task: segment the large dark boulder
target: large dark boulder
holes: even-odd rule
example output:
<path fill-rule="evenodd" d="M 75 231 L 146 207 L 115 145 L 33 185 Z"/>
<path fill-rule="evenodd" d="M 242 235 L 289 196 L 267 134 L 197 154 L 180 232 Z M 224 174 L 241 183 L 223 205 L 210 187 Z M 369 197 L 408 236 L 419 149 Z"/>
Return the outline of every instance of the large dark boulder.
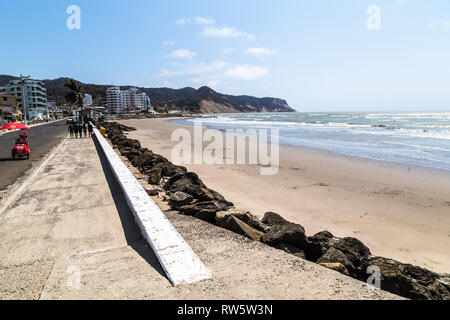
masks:
<path fill-rule="evenodd" d="M 213 224 L 215 220 L 215 211 L 212 209 L 205 209 L 201 210 L 195 214 L 194 213 L 194 217 L 199 219 Z"/>
<path fill-rule="evenodd" d="M 310 241 L 319 244 L 321 248 L 321 255 L 325 254 L 331 246 L 334 239 L 336 239 L 330 232 L 326 231 L 322 231 L 310 237 L 309 238 Z"/>
<path fill-rule="evenodd" d="M 301 225 L 290 222 L 286 220 L 276 213 L 268 212 L 263 216 L 262 222 L 270 226 L 271 227 L 265 235 L 261 238 L 261 242 L 265 243 L 272 246 L 276 246 L 283 243 L 291 245 L 303 251 L 306 259 L 315 262 L 322 254 L 321 246 L 315 239 L 311 239 L 306 236 L 305 229 Z"/>
<path fill-rule="evenodd" d="M 210 190 L 208 188 L 202 187 L 198 185 L 193 184 L 189 184 L 185 186 L 184 191 L 189 194 L 193 196 L 195 198 L 201 201 L 209 201 L 214 200 L 214 196 Z"/>
<path fill-rule="evenodd" d="M 344 238 L 340 239 L 339 238 L 332 241 L 332 247 L 342 252 L 348 259 L 352 263 L 355 268 L 359 268 L 361 265 L 363 260 L 368 258 L 371 254 L 369 248 L 364 245 L 361 241 L 355 238 L 349 237 Z"/>
<path fill-rule="evenodd" d="M 198 202 L 178 207 L 177 206 L 177 210 L 186 215 L 189 215 L 194 216 L 202 211 L 214 214 L 214 220 L 211 222 L 213 223 L 215 222 L 215 213 L 219 212 L 220 211 L 224 211 L 228 208 L 225 205 L 219 202 L 215 201 L 210 201 L 206 202 Z"/>
<path fill-rule="evenodd" d="M 331 245 L 331 241 L 335 238 L 329 231 L 322 231 L 318 233 L 317 232 L 314 236 L 310 237 L 313 238 L 317 240 L 323 247 L 327 247 L 328 249 Z"/>
<path fill-rule="evenodd" d="M 431 300 L 450 300 L 450 292 L 448 288 L 441 283 L 439 275 L 435 273 L 417 266 L 402 263 L 391 259 L 380 257 L 370 257 L 363 260 L 362 267 L 365 272 L 369 266 L 375 266 L 380 268 L 381 278 L 381 289 L 385 290 L 398 295 L 412 299 Z M 361 274 L 359 279 L 366 282 L 370 274 L 365 275 Z"/>
<path fill-rule="evenodd" d="M 174 207 L 176 208 L 189 204 L 193 201 L 193 197 L 190 195 L 183 192 L 177 192 L 173 194 L 172 193 L 169 200 L 169 204 Z"/>
<path fill-rule="evenodd" d="M 273 212 L 266 212 L 262 220 L 261 219 L 262 223 L 266 224 L 270 226 L 278 226 L 288 224 L 290 224 L 290 222 L 286 220 L 278 214 Z"/>
<path fill-rule="evenodd" d="M 153 156 L 153 154 L 150 150 L 146 149 L 140 149 L 139 152 L 138 156 L 134 158 L 131 162 L 133 166 L 139 169 L 140 168 L 146 163 L 146 161 Z"/>
<path fill-rule="evenodd" d="M 138 150 L 141 149 L 141 146 L 139 141 L 137 140 L 125 138 L 126 139 L 119 139 L 116 144 L 119 149 L 119 150 L 128 148 L 129 149 L 134 149 Z"/>
<path fill-rule="evenodd" d="M 225 205 L 225 209 L 231 207 L 233 204 L 225 200 L 225 198 L 219 193 L 206 187 L 206 186 L 195 173 L 189 172 L 184 172 L 180 169 L 165 182 L 163 187 L 167 191 L 171 193 L 179 192 L 183 192 L 189 194 L 193 197 L 200 202 L 216 201 L 221 203 Z"/>
<path fill-rule="evenodd" d="M 268 231 L 268 226 L 263 224 L 258 218 L 250 213 L 250 212 L 243 210 L 229 209 L 231 210 L 225 211 L 217 212 L 216 217 L 216 225 L 221 226 L 222 222 L 224 218 L 230 215 L 235 217 L 242 221 L 253 228 L 264 233 Z"/>
<path fill-rule="evenodd" d="M 166 161 L 162 167 L 162 173 L 164 177 L 171 177 L 177 174 L 182 174 L 187 172 L 187 170 L 185 167 L 179 166 L 173 164 L 168 161 Z"/>
<path fill-rule="evenodd" d="M 239 234 L 246 236 L 251 239 L 259 242 L 264 233 L 260 231 L 253 228 L 239 219 L 232 215 L 226 215 L 221 224 L 221 227 L 232 231 Z"/>
<path fill-rule="evenodd" d="M 300 225 L 292 223 L 286 223 L 288 224 L 281 225 L 271 228 L 269 232 L 264 235 L 261 241 L 264 243 L 274 246 L 278 244 L 283 243 L 290 244 L 299 248 L 302 248 L 306 242 L 306 238 L 305 229 Z"/>
<path fill-rule="evenodd" d="M 355 269 L 353 265 L 346 255 L 339 250 L 338 250 L 333 247 L 332 247 L 327 250 L 325 254 L 317 260 L 318 265 L 319 264 L 326 263 L 341 263 L 345 268 L 347 272 L 350 276 L 354 276 L 355 274 Z"/>

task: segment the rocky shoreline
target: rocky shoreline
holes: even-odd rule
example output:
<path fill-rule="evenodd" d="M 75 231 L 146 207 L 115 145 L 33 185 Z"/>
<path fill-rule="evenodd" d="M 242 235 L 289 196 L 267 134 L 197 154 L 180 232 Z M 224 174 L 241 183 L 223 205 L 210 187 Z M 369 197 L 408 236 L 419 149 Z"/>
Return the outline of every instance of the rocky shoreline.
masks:
<path fill-rule="evenodd" d="M 358 239 L 349 237 L 341 238 L 334 237 L 329 231 L 323 231 L 309 237 L 301 225 L 287 221 L 276 213 L 267 212 L 261 221 L 249 212 L 238 210 L 218 192 L 208 188 L 194 172 L 188 172 L 186 168 L 172 164 L 169 160 L 142 147 L 138 140 L 128 139 L 123 132 L 135 129 L 113 122 L 101 123 L 106 128 L 108 136 L 112 143 L 148 180 L 155 188 L 149 191 L 149 195 L 165 194 L 167 200 L 172 209 L 182 214 L 192 216 L 217 225 L 284 251 L 342 273 L 351 277 L 365 282 L 370 275 L 367 271 L 369 266 L 377 266 L 381 273 L 381 289 L 412 299 L 450 300 L 450 289 L 449 276 L 441 275 L 419 267 L 401 263 L 391 259 L 372 256 L 370 250 Z"/>

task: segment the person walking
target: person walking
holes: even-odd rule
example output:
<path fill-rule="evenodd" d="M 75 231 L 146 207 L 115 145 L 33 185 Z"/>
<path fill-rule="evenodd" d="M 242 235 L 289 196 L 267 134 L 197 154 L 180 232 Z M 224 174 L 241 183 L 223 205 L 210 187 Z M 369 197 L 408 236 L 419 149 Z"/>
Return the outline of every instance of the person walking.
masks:
<path fill-rule="evenodd" d="M 86 139 L 87 135 L 87 127 L 86 123 L 83 123 L 83 130 L 84 136 Z"/>
<path fill-rule="evenodd" d="M 93 129 L 93 127 L 91 123 L 89 123 L 88 126 L 89 137 L 92 137 Z"/>
<path fill-rule="evenodd" d="M 74 127 L 75 138 L 78 138 L 78 126 L 75 122 Z"/>
<path fill-rule="evenodd" d="M 70 136 L 70 138 L 73 138 L 74 132 L 74 128 L 72 124 L 70 124 L 68 128 Z"/>

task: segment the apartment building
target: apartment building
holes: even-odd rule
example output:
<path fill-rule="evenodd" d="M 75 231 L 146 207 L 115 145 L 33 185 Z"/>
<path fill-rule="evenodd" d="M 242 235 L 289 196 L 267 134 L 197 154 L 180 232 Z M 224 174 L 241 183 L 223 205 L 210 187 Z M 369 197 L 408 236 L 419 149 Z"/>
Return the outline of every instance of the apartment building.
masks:
<path fill-rule="evenodd" d="M 24 112 L 24 106 L 26 106 L 27 114 L 27 119 L 39 118 L 43 118 L 47 116 L 47 95 L 45 86 L 43 82 L 41 81 L 29 79 L 24 79 L 23 87 L 23 91 L 24 97 L 22 97 L 22 85 L 21 80 L 13 80 L 9 82 L 6 86 L 0 86 L 0 94 L 5 95 L 12 95 L 17 97 L 17 102 L 21 112 Z"/>
<path fill-rule="evenodd" d="M 138 88 L 131 88 L 127 90 L 123 91 L 118 87 L 112 87 L 107 89 L 106 93 L 106 97 L 107 101 L 108 111 L 113 114 L 122 113 L 128 110 L 132 110 L 132 109 L 140 111 L 146 110 L 150 111 L 151 107 L 150 98 L 144 93 L 138 93 Z"/>

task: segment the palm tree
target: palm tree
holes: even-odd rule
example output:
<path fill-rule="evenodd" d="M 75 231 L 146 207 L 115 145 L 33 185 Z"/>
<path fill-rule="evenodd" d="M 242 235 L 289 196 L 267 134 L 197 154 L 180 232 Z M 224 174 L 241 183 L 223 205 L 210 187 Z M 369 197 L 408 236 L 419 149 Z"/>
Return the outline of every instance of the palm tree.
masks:
<path fill-rule="evenodd" d="M 74 79 L 69 79 L 63 86 L 71 90 L 71 92 L 66 95 L 65 98 L 69 103 L 77 105 L 80 111 L 82 117 L 83 111 L 83 99 L 84 97 L 81 91 L 82 87 L 80 83 L 79 85 Z"/>

